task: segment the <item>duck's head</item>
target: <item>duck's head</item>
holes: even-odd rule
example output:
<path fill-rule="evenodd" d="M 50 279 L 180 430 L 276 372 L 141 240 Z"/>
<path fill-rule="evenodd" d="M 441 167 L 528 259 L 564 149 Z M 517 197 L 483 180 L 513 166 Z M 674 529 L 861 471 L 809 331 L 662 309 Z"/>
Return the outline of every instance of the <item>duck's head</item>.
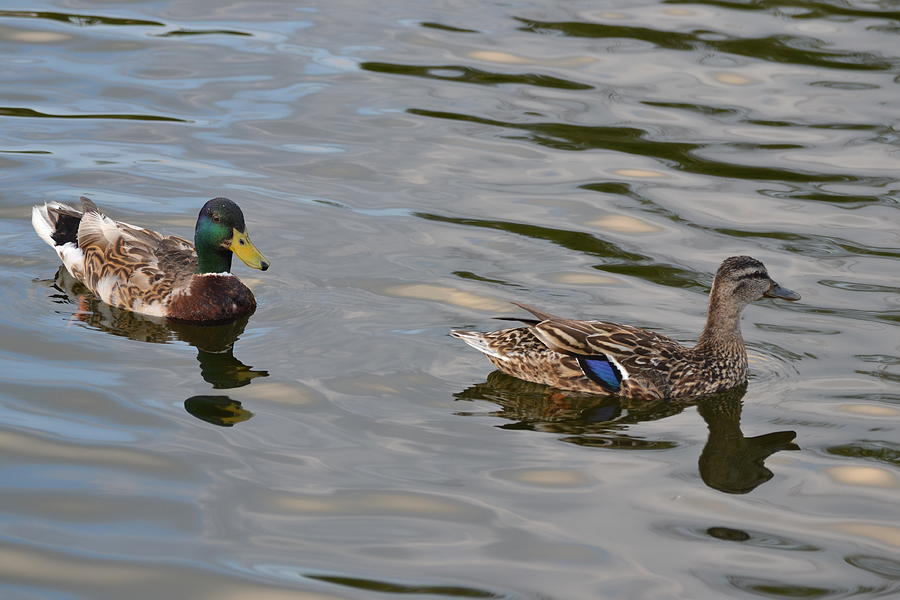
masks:
<path fill-rule="evenodd" d="M 266 271 L 270 265 L 269 261 L 252 243 L 247 232 L 242 211 L 233 201 L 220 197 L 208 201 L 200 211 L 195 228 L 195 245 L 198 256 L 198 273 L 213 273 L 230 272 L 232 253 L 236 255 L 249 267 Z"/>
<path fill-rule="evenodd" d="M 722 262 L 716 274 L 713 285 L 713 295 L 722 298 L 727 298 L 741 306 L 765 297 L 778 298 L 790 301 L 796 301 L 800 299 L 800 295 L 781 286 L 770 277 L 765 267 L 760 261 L 748 256 L 734 256 L 726 259 Z"/>

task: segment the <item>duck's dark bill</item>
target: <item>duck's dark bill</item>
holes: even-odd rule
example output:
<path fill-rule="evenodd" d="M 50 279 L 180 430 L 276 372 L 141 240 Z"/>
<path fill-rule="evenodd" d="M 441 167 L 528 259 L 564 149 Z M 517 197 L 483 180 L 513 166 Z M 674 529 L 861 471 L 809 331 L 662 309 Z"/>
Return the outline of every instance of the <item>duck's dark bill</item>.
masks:
<path fill-rule="evenodd" d="M 269 266 L 269 261 L 251 242 L 247 233 L 233 229 L 232 243 L 230 248 L 247 266 L 265 271 Z"/>
<path fill-rule="evenodd" d="M 795 301 L 800 300 L 801 296 L 795 292 L 779 285 L 773 282 L 768 291 L 764 295 L 765 297 L 778 298 L 790 301 Z"/>

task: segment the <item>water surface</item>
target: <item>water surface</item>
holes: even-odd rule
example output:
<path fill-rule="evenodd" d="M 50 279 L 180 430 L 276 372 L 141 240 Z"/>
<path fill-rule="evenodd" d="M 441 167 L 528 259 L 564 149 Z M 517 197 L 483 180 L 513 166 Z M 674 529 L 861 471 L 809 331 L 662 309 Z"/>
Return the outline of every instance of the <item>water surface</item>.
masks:
<path fill-rule="evenodd" d="M 892 2 L 469 2 L 102 2 L 57 0 L 0 9 L 0 49 L 5 67 L 0 103 L 0 240 L 0 470 L 0 596 L 13 599 L 269 598 L 881 598 L 900 593 L 897 420 L 900 415 L 900 228 L 898 224 L 898 9 Z M 563 393 L 492 374 L 488 362 L 445 334 L 451 328 L 496 329 L 517 299 L 563 315 L 627 322 L 691 341 L 702 327 L 710 279 L 722 258 L 749 253 L 804 299 L 795 305 L 766 299 L 748 308 L 742 321 L 754 373 L 746 389 L 697 402 L 639 405 Z M 188 237 L 203 201 L 224 194 L 242 205 L 253 240 L 273 262 L 267 273 L 234 268 L 256 294 L 260 309 L 247 321 L 216 328 L 175 327 L 105 307 L 59 273 L 55 254 L 31 231 L 30 206 L 47 201 L 75 202 L 83 193 L 118 219 Z"/>

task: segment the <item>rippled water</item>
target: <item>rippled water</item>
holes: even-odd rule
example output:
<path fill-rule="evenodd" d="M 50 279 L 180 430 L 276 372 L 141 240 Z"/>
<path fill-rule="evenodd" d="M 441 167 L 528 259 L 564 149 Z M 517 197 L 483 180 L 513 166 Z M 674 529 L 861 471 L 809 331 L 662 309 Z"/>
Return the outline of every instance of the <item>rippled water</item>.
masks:
<path fill-rule="evenodd" d="M 100 2 L 61 0 L 4 5 L 0 13 L 2 59 L 0 249 L 0 595 L 4 598 L 555 598 L 877 598 L 900 594 L 900 447 L 896 428 L 900 413 L 900 246 L 897 132 L 900 13 L 893 1 L 504 2 Z M 501 328 L 494 316 L 520 314 L 506 301 L 521 300 L 560 314 L 623 321 L 692 341 L 702 325 L 710 277 L 721 259 L 740 252 L 760 258 L 779 282 L 803 294 L 801 303 L 758 302 L 743 317 L 753 375 L 747 388 L 697 403 L 643 405 L 565 394 L 491 373 L 489 363 L 446 334 L 448 328 Z M 175 327 L 105 307 L 57 271 L 57 258 L 30 229 L 30 205 L 51 200 L 72 202 L 85 193 L 116 218 L 186 236 L 203 201 L 221 194 L 240 202 L 257 246 L 274 262 L 266 274 L 237 267 L 261 305 L 249 321 L 218 328 Z"/>

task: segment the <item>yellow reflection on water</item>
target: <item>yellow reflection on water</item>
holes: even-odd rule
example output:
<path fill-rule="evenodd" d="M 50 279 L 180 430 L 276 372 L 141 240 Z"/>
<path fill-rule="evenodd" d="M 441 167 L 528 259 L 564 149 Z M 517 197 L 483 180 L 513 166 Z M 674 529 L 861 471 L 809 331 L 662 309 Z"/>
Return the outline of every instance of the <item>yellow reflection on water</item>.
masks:
<path fill-rule="evenodd" d="M 826 473 L 836 482 L 848 485 L 853 485 L 877 487 L 898 487 L 898 481 L 895 475 L 889 471 L 880 467 L 862 466 L 837 466 L 826 469 Z"/>
<path fill-rule="evenodd" d="M 429 284 L 401 284 L 387 287 L 382 291 L 388 295 L 409 298 L 438 301 L 467 308 L 488 311 L 504 310 L 508 308 L 508 303 L 484 296 L 443 285 Z"/>
<path fill-rule="evenodd" d="M 837 410 L 848 413 L 876 417 L 896 417 L 900 416 L 900 411 L 896 408 L 885 406 L 866 404 L 845 404 L 837 407 Z"/>
<path fill-rule="evenodd" d="M 755 80 L 745 76 L 734 73 L 725 72 L 721 73 L 716 73 L 712 76 L 717 82 L 729 85 L 748 85 L 756 82 Z"/>
<path fill-rule="evenodd" d="M 242 396 L 251 398 L 255 401 L 261 400 L 285 405 L 300 406 L 309 406 L 324 403 L 324 398 L 318 391 L 296 382 L 256 381 L 253 386 L 242 392 Z"/>
<path fill-rule="evenodd" d="M 505 64 L 534 64 L 538 65 L 567 67 L 577 66 L 589 63 L 597 62 L 598 58 L 582 56 L 547 59 L 539 59 L 521 56 L 501 51 L 476 50 L 467 53 L 467 56 L 476 60 Z"/>
<path fill-rule="evenodd" d="M 563 284 L 578 285 L 614 284 L 619 282 L 615 278 L 589 273 L 573 273 L 560 273 L 551 275 L 548 279 L 554 282 Z"/>
<path fill-rule="evenodd" d="M 520 469 L 503 471 L 500 475 L 502 478 L 517 482 L 546 487 L 563 487 L 582 486 L 590 483 L 589 478 L 581 471 L 570 469 L 554 469 L 550 468 L 540 469 L 535 468 L 533 469 Z"/>
<path fill-rule="evenodd" d="M 37 31 L 15 30 L 6 30 L 3 34 L 3 38 L 8 41 L 22 42 L 27 43 L 56 43 L 65 42 L 73 39 L 73 36 L 67 34 L 56 32 Z"/>
<path fill-rule="evenodd" d="M 636 234 L 645 233 L 657 232 L 662 230 L 662 228 L 649 222 L 632 216 L 624 215 L 608 215 L 601 218 L 589 221 L 585 224 L 592 226 L 611 231 Z"/>
<path fill-rule="evenodd" d="M 584 12 L 579 15 L 588 20 L 596 21 L 609 20 L 616 20 L 629 18 L 627 14 L 623 13 L 604 11 L 599 12 Z"/>
<path fill-rule="evenodd" d="M 3 430 L 0 434 L 0 454 L 7 456 L 24 456 L 30 459 L 37 459 L 99 465 L 114 465 L 125 468 L 148 468 L 164 470 L 172 470 L 172 464 L 166 460 L 143 451 L 135 451 L 109 446 L 86 446 L 75 444 L 64 444 L 45 439 Z"/>
<path fill-rule="evenodd" d="M 613 173 L 619 175 L 626 177 L 639 178 L 659 178 L 667 176 L 664 173 L 657 171 L 646 169 L 627 168 L 625 169 L 619 169 L 613 170 Z"/>
<path fill-rule="evenodd" d="M 506 52 L 494 51 L 473 51 L 468 53 L 469 57 L 474 59 L 500 63 L 519 64 L 525 63 L 525 64 L 534 62 L 532 60 L 524 57 L 514 55 Z"/>

